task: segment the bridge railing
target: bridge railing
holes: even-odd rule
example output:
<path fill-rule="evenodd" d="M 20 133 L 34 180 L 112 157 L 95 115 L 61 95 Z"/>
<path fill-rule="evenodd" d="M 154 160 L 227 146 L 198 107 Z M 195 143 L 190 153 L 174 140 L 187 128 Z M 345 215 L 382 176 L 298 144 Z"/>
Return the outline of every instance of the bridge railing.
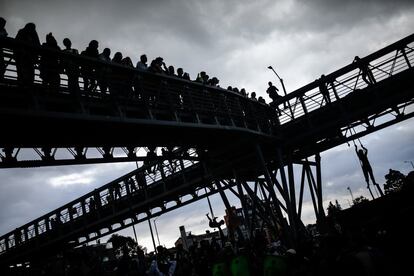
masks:
<path fill-rule="evenodd" d="M 379 82 L 410 68 L 414 65 L 414 33 L 380 50 L 371 54 L 340 69 L 302 87 L 288 94 L 277 102 L 278 107 L 282 110 L 279 120 L 282 125 L 299 118 L 315 110 L 328 106 L 333 102 L 337 101 L 356 91 L 364 89 L 370 86 L 375 86 L 375 83 Z"/>
<path fill-rule="evenodd" d="M 119 64 L 106 62 L 81 55 L 76 55 L 44 47 L 38 47 L 20 42 L 10 38 L 0 39 L 0 46 L 5 54 L 6 72 L 4 78 L 0 84 L 22 90 L 35 91 L 36 97 L 51 97 L 57 95 L 66 95 L 79 100 L 88 114 L 94 113 L 91 102 L 116 103 L 121 113 L 117 116 L 134 117 L 159 120 L 179 121 L 208 124 L 215 124 L 245 128 L 261 132 L 270 133 L 272 126 L 277 124 L 277 117 L 273 109 L 268 106 L 228 90 L 163 74 L 152 73 Z M 24 62 L 33 59 L 32 63 Z"/>
<path fill-rule="evenodd" d="M 24 225 L 0 237 L 0 255 L 21 245 L 26 244 L 36 238 L 48 233 L 55 233 L 62 226 L 66 224 L 78 221 L 92 214 L 98 214 L 106 208 L 110 208 L 123 201 L 138 194 L 145 194 L 156 186 L 164 184 L 163 180 L 167 181 L 167 177 L 177 175 L 184 170 L 198 163 L 197 161 L 185 160 L 178 160 L 171 158 L 172 159 L 145 165 L 75 200 L 47 214 Z M 195 150 L 191 150 L 187 153 L 192 157 L 196 156 Z"/>

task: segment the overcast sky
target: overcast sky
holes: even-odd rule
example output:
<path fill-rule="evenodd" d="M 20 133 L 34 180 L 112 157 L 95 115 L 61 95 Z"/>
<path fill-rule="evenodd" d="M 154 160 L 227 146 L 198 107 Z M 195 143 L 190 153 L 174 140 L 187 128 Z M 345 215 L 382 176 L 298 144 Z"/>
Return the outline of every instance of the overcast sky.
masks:
<path fill-rule="evenodd" d="M 167 64 L 182 67 L 194 79 L 199 71 L 206 71 L 209 75 L 219 77 L 221 87 L 236 86 L 267 98 L 265 91 L 269 79 L 279 84 L 267 66 L 272 65 L 285 82 L 288 92 L 296 89 L 351 62 L 355 55 L 364 56 L 412 33 L 414 29 L 414 0 L 389 1 L 323 0 L 245 1 L 241 0 L 211 1 L 188 0 L 164 1 L 114 1 L 104 0 L 88 1 L 44 0 L 0 0 L 0 15 L 7 20 L 6 28 L 11 38 L 28 22 L 35 22 L 42 43 L 47 32 L 52 32 L 62 47 L 62 39 L 69 36 L 75 49 L 83 50 L 92 38 L 99 41 L 100 51 L 108 46 L 113 54 L 118 51 L 131 58 L 135 64 L 144 52 L 150 60 L 161 55 Z M 118 164 L 29 169 L 0 170 L 0 235 L 65 203 L 133 169 L 136 164 Z M 383 177 L 391 167 L 407 173 L 411 166 L 404 160 L 414 160 L 414 130 L 412 119 L 363 138 L 363 143 L 369 148 L 369 156 L 379 183 L 385 182 Z M 350 197 L 346 187 L 350 186 L 355 196 L 362 195 L 368 196 L 360 167 L 352 148 L 343 145 L 322 154 L 322 164 L 326 203 L 337 198 L 345 208 Z M 205 214 L 209 211 L 206 200 L 162 216 L 157 221 L 161 243 L 170 247 L 179 235 L 178 226 L 185 225 L 188 230 L 199 233 L 207 229 Z M 137 226 L 140 243 L 152 249 L 147 224 L 143 223 Z M 223 215 L 224 209 L 220 199 L 214 196 L 213 201 L 217 215 Z M 312 222 L 312 210 L 308 201 L 304 215 L 305 222 Z"/>

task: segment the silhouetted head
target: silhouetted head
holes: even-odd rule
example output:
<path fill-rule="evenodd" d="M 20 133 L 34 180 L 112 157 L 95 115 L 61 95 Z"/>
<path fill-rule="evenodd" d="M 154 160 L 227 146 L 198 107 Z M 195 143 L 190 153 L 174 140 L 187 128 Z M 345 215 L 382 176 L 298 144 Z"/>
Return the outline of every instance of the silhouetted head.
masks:
<path fill-rule="evenodd" d="M 146 63 L 147 61 L 147 57 L 144 53 L 142 56 L 141 54 L 140 60 L 142 63 Z"/>
<path fill-rule="evenodd" d="M 227 89 L 228 90 L 232 91 L 234 89 L 230 86 L 228 86 Z"/>
<path fill-rule="evenodd" d="M 355 56 L 354 61 L 360 61 L 360 60 L 359 56 Z"/>
<path fill-rule="evenodd" d="M 268 84 L 270 86 L 272 86 L 272 82 L 269 81 Z"/>
<path fill-rule="evenodd" d="M 175 72 L 175 70 L 173 66 L 171 64 L 168 68 L 168 70 L 169 74 L 173 75 Z"/>
<path fill-rule="evenodd" d="M 0 17 L 0 28 L 4 28 L 6 23 L 6 20 L 2 17 Z"/>
<path fill-rule="evenodd" d="M 113 62 L 117 62 L 119 63 L 121 62 L 123 57 L 121 52 L 116 52 L 112 60 Z"/>
<path fill-rule="evenodd" d="M 72 45 L 72 44 L 69 38 L 64 38 L 63 43 L 64 46 L 68 49 L 70 49 Z"/>
<path fill-rule="evenodd" d="M 24 28 L 25 30 L 30 31 L 35 31 L 36 29 L 36 27 L 34 23 L 27 23 Z"/>
<path fill-rule="evenodd" d="M 131 61 L 130 57 L 126 56 L 128 57 L 126 57 L 121 60 L 121 64 L 126 66 L 133 67 L 132 60 Z"/>
<path fill-rule="evenodd" d="M 105 48 L 104 47 L 103 54 L 106 58 L 109 58 L 111 53 L 111 50 L 109 48 Z"/>
<path fill-rule="evenodd" d="M 182 68 L 178 68 L 177 70 L 177 74 L 180 76 L 184 75 L 183 74 L 183 69 Z"/>
<path fill-rule="evenodd" d="M 251 98 L 256 98 L 256 93 L 254 92 L 251 93 Z"/>
<path fill-rule="evenodd" d="M 91 48 L 93 48 L 97 49 L 99 46 L 99 45 L 98 41 L 94 40 L 91 40 L 89 44 L 90 49 Z"/>

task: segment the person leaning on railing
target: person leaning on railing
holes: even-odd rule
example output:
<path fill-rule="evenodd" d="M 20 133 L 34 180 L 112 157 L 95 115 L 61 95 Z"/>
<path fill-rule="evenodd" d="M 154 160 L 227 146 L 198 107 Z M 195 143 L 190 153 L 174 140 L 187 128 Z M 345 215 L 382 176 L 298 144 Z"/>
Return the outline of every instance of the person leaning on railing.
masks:
<path fill-rule="evenodd" d="M 4 60 L 4 55 L 3 50 L 1 44 L 0 45 L 0 81 L 3 81 L 5 72 L 7 66 Z M 6 21 L 4 18 L 0 17 L 0 40 L 6 38 L 8 35 L 7 31 L 5 29 Z"/>

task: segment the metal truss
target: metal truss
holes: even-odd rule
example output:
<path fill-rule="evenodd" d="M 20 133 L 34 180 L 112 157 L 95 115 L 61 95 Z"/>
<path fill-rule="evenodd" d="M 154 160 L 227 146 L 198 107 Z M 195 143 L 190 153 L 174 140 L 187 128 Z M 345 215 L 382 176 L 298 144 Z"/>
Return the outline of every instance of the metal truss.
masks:
<path fill-rule="evenodd" d="M 153 152 L 156 154 L 150 155 L 148 153 L 153 151 L 146 147 L 137 147 L 132 146 L 128 147 L 84 147 L 52 148 L 47 147 L 39 148 L 0 148 L 0 168 L 7 168 L 20 167 L 25 168 L 29 167 L 50 166 L 72 165 L 85 164 L 109 163 L 118 162 L 135 162 L 142 161 L 145 163 L 152 161 L 161 161 L 170 159 L 185 160 L 197 160 L 198 156 L 190 156 L 187 151 L 194 151 L 194 149 L 186 149 L 182 147 L 178 150 L 170 151 L 175 147 L 154 147 Z"/>

